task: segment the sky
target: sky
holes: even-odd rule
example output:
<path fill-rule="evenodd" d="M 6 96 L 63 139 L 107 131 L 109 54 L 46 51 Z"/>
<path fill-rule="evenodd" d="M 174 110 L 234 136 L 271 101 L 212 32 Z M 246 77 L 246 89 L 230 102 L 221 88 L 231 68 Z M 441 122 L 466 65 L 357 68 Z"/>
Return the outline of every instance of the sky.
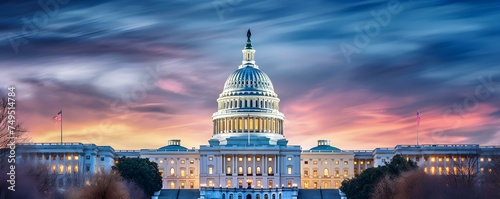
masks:
<path fill-rule="evenodd" d="M 318 139 L 328 139 L 335 146 L 345 150 L 370 149 L 400 145 L 415 144 L 417 131 L 416 112 L 420 111 L 419 140 L 420 144 L 467 144 L 500 145 L 500 57 L 497 50 L 500 45 L 500 28 L 498 24 L 500 3 L 496 1 L 402 1 L 303 1 L 195 0 L 127 1 L 123 0 L 97 1 L 57 0 L 25 1 L 0 1 L 0 89 L 5 93 L 8 86 L 16 86 L 17 120 L 24 125 L 32 142 L 59 142 L 61 127 L 53 122 L 53 117 L 63 109 L 63 141 L 109 145 L 116 149 L 153 149 L 166 145 L 168 139 L 182 139 L 182 145 L 189 148 L 207 144 L 212 134 L 212 115 L 217 109 L 216 100 L 227 78 L 241 63 L 247 28 L 251 30 L 256 63 L 271 79 L 280 101 L 280 111 L 286 115 L 284 132 L 291 145 L 301 145 L 304 150 L 314 147 Z"/>

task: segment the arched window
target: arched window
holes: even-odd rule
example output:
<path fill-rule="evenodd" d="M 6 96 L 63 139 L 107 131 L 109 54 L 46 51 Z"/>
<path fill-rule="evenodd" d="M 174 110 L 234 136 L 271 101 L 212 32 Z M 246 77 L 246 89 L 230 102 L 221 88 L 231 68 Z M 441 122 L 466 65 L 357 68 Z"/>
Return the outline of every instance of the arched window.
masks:
<path fill-rule="evenodd" d="M 260 194 L 256 194 L 256 199 L 260 199 Z"/>
<path fill-rule="evenodd" d="M 256 174 L 259 175 L 261 174 L 261 169 L 258 165 L 256 168 Z"/>
<path fill-rule="evenodd" d="M 249 194 L 247 194 L 246 199 L 252 199 L 251 195 Z"/>
<path fill-rule="evenodd" d="M 247 174 L 250 175 L 252 175 L 252 167 L 250 166 L 248 166 L 247 170 Z"/>
<path fill-rule="evenodd" d="M 226 170 L 226 174 L 231 174 L 232 172 L 231 168 L 229 165 Z"/>
<path fill-rule="evenodd" d="M 170 176 L 175 176 L 175 169 L 172 167 L 170 170 Z"/>
<path fill-rule="evenodd" d="M 267 194 L 265 194 L 264 197 L 264 199 L 269 199 Z"/>
<path fill-rule="evenodd" d="M 272 194 L 272 199 L 276 199 L 276 195 L 274 194 Z"/>
<path fill-rule="evenodd" d="M 225 199 L 225 193 L 222 194 L 222 199 Z"/>
<path fill-rule="evenodd" d="M 242 196 L 241 192 L 239 195 L 238 193 L 238 199 L 243 199 Z"/>
<path fill-rule="evenodd" d="M 229 178 L 227 181 L 227 187 L 230 188 L 231 188 L 232 184 L 232 182 Z"/>
<path fill-rule="evenodd" d="M 268 174 L 273 174 L 273 169 L 270 165 L 268 169 Z"/>
<path fill-rule="evenodd" d="M 229 197 L 229 199 L 233 199 L 233 194 L 230 194 Z"/>
<path fill-rule="evenodd" d="M 238 167 L 238 174 L 241 175 L 243 174 L 243 167 L 239 166 L 241 167 Z"/>
<path fill-rule="evenodd" d="M 323 173 L 324 177 L 328 177 L 329 175 L 329 170 L 326 168 L 325 168 Z"/>
<path fill-rule="evenodd" d="M 328 189 L 329 187 L 329 186 L 328 182 L 324 182 L 323 187 L 324 189 Z"/>

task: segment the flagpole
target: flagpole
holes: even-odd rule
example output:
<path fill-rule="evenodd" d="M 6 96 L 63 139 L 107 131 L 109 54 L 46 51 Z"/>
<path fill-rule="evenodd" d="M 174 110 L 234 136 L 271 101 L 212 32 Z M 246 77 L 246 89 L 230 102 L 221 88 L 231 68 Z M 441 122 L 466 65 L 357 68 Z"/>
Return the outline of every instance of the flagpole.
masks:
<path fill-rule="evenodd" d="M 62 108 L 61 110 L 61 115 L 60 128 L 60 132 L 61 146 L 63 142 L 62 133 L 62 125 L 63 121 L 62 112 Z"/>

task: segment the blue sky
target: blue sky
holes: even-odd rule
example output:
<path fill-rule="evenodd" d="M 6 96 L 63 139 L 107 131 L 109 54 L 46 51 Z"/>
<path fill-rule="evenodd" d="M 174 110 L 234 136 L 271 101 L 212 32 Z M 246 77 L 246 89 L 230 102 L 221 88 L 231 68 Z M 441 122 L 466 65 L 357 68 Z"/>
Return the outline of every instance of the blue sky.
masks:
<path fill-rule="evenodd" d="M 498 25 L 500 3 L 493 1 L 292 1 L 249 1 L 245 0 L 191 1 L 110 1 L 42 0 L 40 5 L 37 1 L 4 1 L 0 3 L 0 86 L 13 85 L 17 87 L 21 120 L 30 131 L 29 136 L 36 142 L 55 142 L 59 140 L 59 128 L 50 121 L 53 116 L 63 108 L 65 140 L 69 141 L 110 145 L 116 148 L 155 148 L 165 145 L 168 139 L 180 138 L 187 147 L 196 147 L 207 142 L 211 135 L 211 114 L 216 111 L 216 100 L 226 79 L 239 65 L 246 38 L 246 30 L 251 28 L 253 45 L 256 50 L 256 62 L 270 77 L 281 100 L 280 110 L 286 115 L 285 134 L 292 144 L 300 144 L 305 149 L 314 146 L 317 139 L 331 139 L 333 145 L 343 149 L 365 149 L 415 143 L 417 109 L 423 114 L 419 130 L 421 143 L 474 143 L 490 145 L 500 145 L 500 59 L 498 52 L 500 29 Z"/>

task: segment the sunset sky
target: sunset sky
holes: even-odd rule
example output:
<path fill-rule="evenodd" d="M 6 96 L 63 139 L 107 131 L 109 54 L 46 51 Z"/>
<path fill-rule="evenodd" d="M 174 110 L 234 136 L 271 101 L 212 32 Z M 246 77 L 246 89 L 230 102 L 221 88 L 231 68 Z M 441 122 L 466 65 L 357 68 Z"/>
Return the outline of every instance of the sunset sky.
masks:
<path fill-rule="evenodd" d="M 62 108 L 64 141 L 109 145 L 116 149 L 160 148 L 170 139 L 182 139 L 182 145 L 189 148 L 207 144 L 212 134 L 212 115 L 217 109 L 216 99 L 222 91 L 225 80 L 241 63 L 241 51 L 245 45 L 247 29 L 251 29 L 256 62 L 271 79 L 280 101 L 280 109 L 285 115 L 285 136 L 291 145 L 301 145 L 304 150 L 315 146 L 318 139 L 330 139 L 333 145 L 343 149 L 370 149 L 416 143 L 416 110 L 421 112 L 420 142 L 424 144 L 467 144 L 500 145 L 500 25 L 500 3 L 492 1 L 400 1 L 399 5 L 381 1 L 254 1 L 244 0 L 192 1 L 187 0 L 167 1 L 61 1 L 56 7 L 39 5 L 36 1 L 0 1 L 0 89 L 5 93 L 8 84 L 17 87 L 18 120 L 29 130 L 28 136 L 35 142 L 59 142 L 59 126 L 52 119 Z M 390 13 L 390 21 L 377 22 L 377 13 Z M 347 49 L 356 49 L 348 59 L 343 51 Z M 359 29 L 370 42 L 361 43 Z"/>

